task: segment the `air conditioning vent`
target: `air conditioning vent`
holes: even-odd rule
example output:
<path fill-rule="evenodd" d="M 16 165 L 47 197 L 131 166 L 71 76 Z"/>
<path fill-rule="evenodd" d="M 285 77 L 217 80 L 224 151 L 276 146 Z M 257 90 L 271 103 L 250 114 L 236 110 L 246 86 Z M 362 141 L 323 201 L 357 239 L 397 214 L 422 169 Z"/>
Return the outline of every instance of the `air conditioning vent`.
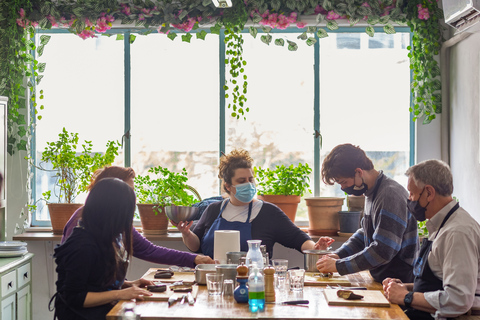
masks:
<path fill-rule="evenodd" d="M 480 0 L 443 0 L 443 9 L 445 18 L 445 22 L 457 30 L 456 34 L 457 33 L 462 32 L 468 29 L 469 32 L 476 32 L 480 30 L 480 24 L 477 23 L 480 21 Z"/>

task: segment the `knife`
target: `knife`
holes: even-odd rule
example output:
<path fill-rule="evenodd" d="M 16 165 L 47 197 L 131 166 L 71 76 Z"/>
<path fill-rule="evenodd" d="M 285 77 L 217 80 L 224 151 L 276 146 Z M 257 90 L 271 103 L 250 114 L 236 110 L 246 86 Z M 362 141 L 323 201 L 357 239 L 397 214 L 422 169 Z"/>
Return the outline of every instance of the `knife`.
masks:
<path fill-rule="evenodd" d="M 265 302 L 268 304 L 288 305 L 304 305 L 309 304 L 309 300 L 292 300 L 292 301 L 274 302 Z"/>
<path fill-rule="evenodd" d="M 191 292 L 188 292 L 187 295 L 188 304 L 191 305 L 193 305 L 195 302 L 194 298 Z"/>
<path fill-rule="evenodd" d="M 169 297 L 168 302 L 168 307 L 170 307 L 176 302 L 178 298 L 176 294 L 173 294 Z"/>

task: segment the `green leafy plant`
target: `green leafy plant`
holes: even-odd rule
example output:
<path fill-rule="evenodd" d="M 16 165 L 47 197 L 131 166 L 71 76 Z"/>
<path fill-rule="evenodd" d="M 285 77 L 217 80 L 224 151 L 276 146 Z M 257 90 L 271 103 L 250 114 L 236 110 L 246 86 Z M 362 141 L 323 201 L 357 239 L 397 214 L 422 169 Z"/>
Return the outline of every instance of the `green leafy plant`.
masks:
<path fill-rule="evenodd" d="M 310 180 L 309 176 L 312 170 L 307 163 L 303 165 L 300 162 L 296 168 L 293 164 L 289 166 L 281 165 L 277 165 L 273 170 L 269 168 L 263 169 L 260 167 L 254 167 L 255 175 L 259 194 L 266 195 L 296 195 L 303 196 L 307 191 L 310 192 L 309 185 Z"/>
<path fill-rule="evenodd" d="M 407 48 L 411 51 L 408 55 L 410 59 L 410 68 L 413 72 L 413 77 L 411 85 L 411 90 L 414 96 L 410 110 L 413 114 L 415 120 L 423 117 L 423 124 L 427 124 L 436 118 L 436 114 L 440 114 L 442 110 L 440 70 L 439 64 L 436 58 L 438 56 L 443 40 L 444 42 L 443 33 L 444 29 L 439 21 L 443 18 L 443 11 L 438 7 L 438 3 L 433 0 L 417 0 L 407 2 L 406 9 L 408 25 L 413 33 L 412 40 L 412 45 Z"/>
<path fill-rule="evenodd" d="M 149 168 L 148 174 L 144 176 L 139 175 L 134 178 L 137 199 L 138 203 L 147 204 L 155 204 L 154 211 L 156 213 L 161 213 L 161 207 L 172 205 L 183 206 L 190 206 L 198 200 L 190 193 L 186 191 L 189 190 L 195 194 L 196 192 L 193 188 L 187 185 L 188 178 L 186 169 L 184 167 L 181 173 L 176 173 L 160 166 Z"/>
<path fill-rule="evenodd" d="M 118 154 L 118 149 L 121 144 L 117 141 L 108 141 L 106 145 L 106 150 L 104 154 L 98 153 L 92 153 L 92 141 L 84 141 L 81 145 L 81 150 L 79 150 L 79 142 L 78 133 L 69 133 L 64 127 L 57 141 L 52 142 L 47 142 L 47 148 L 42 152 L 41 163 L 50 163 L 54 169 L 50 170 L 39 167 L 36 168 L 43 170 L 53 171 L 57 179 L 55 187 L 55 192 L 60 203 L 72 203 L 78 194 L 86 191 L 95 170 L 112 164 Z M 47 203 L 51 197 L 51 190 L 42 194 Z"/>

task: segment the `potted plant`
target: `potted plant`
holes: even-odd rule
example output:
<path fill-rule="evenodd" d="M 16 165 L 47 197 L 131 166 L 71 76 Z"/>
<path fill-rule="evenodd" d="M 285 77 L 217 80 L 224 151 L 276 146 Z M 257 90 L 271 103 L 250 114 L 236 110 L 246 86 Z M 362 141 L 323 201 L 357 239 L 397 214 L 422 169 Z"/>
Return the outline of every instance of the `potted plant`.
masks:
<path fill-rule="evenodd" d="M 47 146 L 42 153 L 39 170 L 51 171 L 40 166 L 43 163 L 50 163 L 55 174 L 56 179 L 55 186 L 53 190 L 57 203 L 49 200 L 52 198 L 52 190 L 47 191 L 42 194 L 43 198 L 47 203 L 52 226 L 52 230 L 54 234 L 62 234 L 64 226 L 75 210 L 82 206 L 82 204 L 74 203 L 76 197 L 79 193 L 87 191 L 88 186 L 93 172 L 98 169 L 112 164 L 118 154 L 118 149 L 121 144 L 117 141 L 108 141 L 106 145 L 106 149 L 105 153 L 92 153 L 92 141 L 85 141 L 81 146 L 81 151 L 77 150 L 79 143 L 78 133 L 69 133 L 64 127 L 57 141 L 52 142 L 47 142 Z M 30 209 L 37 209 L 34 204 Z"/>
<path fill-rule="evenodd" d="M 305 164 L 300 163 L 296 166 L 292 165 L 288 166 L 282 165 L 277 165 L 275 169 L 256 167 L 254 169 L 258 191 L 258 199 L 273 203 L 275 204 L 294 222 L 298 205 L 302 196 L 307 192 L 311 192 L 309 188 L 310 174 L 312 170 L 307 163 Z"/>
<path fill-rule="evenodd" d="M 186 190 L 189 190 L 199 197 L 195 190 L 186 184 L 188 180 L 186 170 L 184 167 L 181 173 L 176 173 L 160 166 L 149 168 L 148 174 L 144 176 L 139 175 L 134 178 L 137 201 L 137 205 L 144 234 L 163 234 L 167 233 L 168 219 L 165 213 L 165 207 L 173 205 L 180 206 L 190 206 L 198 200 Z"/>

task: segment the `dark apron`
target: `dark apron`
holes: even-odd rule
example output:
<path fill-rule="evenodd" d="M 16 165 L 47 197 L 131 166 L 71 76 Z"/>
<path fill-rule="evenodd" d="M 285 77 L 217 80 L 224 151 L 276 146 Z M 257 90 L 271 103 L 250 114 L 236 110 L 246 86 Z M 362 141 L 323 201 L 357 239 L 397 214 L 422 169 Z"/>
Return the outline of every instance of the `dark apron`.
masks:
<path fill-rule="evenodd" d="M 405 283 L 411 283 L 413 280 L 412 270 L 412 266 L 405 262 L 396 255 L 391 261 L 386 264 L 376 267 L 370 270 L 370 273 L 374 279 L 376 281 L 381 283 L 385 278 L 389 277 L 393 278 L 397 278 L 401 280 Z M 374 241 L 373 236 L 375 229 L 371 212 L 365 215 L 362 222 L 362 226 L 365 231 L 364 236 L 364 241 L 367 247 Z M 383 172 L 382 175 L 378 180 L 374 188 L 372 196 L 372 207 L 380 186 L 384 177 Z"/>
<path fill-rule="evenodd" d="M 225 208 L 229 201 L 228 199 L 221 209 L 218 216 L 202 239 L 201 246 L 202 253 L 209 256 L 213 259 L 214 247 L 214 234 L 216 230 L 236 230 L 240 231 L 240 251 L 248 252 L 248 247 L 247 240 L 252 240 L 251 231 L 251 225 L 250 220 L 252 208 L 252 203 L 253 201 L 249 203 L 248 218 L 247 216 L 246 222 L 234 221 L 228 221 L 221 216 Z"/>
<path fill-rule="evenodd" d="M 433 241 L 429 241 L 428 238 L 424 238 L 421 247 L 418 257 L 415 262 L 413 271 L 415 276 L 413 292 L 430 292 L 439 290 L 443 290 L 443 281 L 435 276 L 429 266 L 428 260 L 428 256 L 431 250 Z M 411 319 L 430 319 L 428 320 L 434 319 L 430 313 L 418 310 L 410 307 L 405 310 L 405 314 Z M 440 230 L 453 213 L 460 207 L 458 202 L 448 213 L 441 224 L 434 239 L 435 240 L 438 235 Z"/>

